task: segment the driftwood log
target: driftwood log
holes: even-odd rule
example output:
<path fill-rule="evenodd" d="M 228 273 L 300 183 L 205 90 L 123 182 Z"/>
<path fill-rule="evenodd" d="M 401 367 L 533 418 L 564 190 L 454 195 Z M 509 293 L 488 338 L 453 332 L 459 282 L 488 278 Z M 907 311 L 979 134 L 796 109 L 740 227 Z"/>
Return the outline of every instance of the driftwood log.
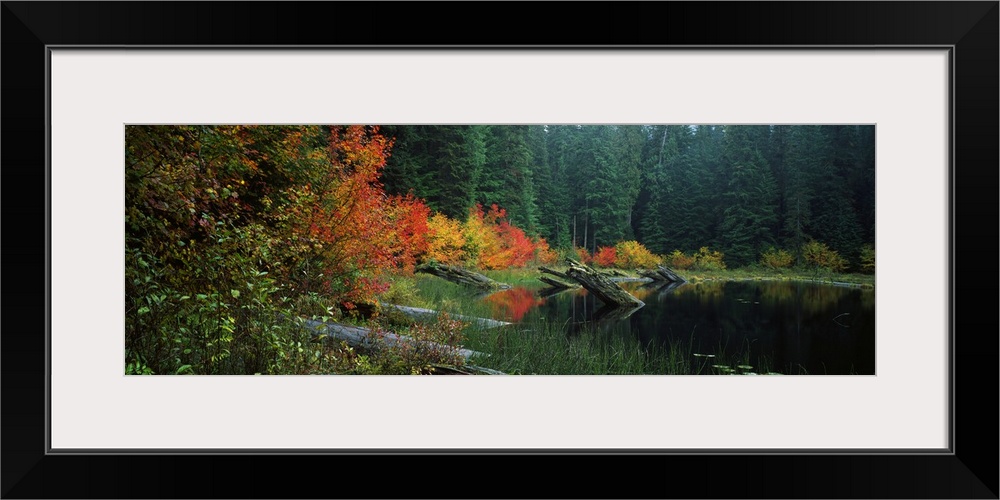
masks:
<path fill-rule="evenodd" d="M 579 288 L 580 285 L 576 283 L 576 280 L 564 273 L 544 267 L 539 267 L 540 272 L 552 275 L 560 278 L 564 281 L 557 280 L 540 275 L 539 280 L 549 285 L 554 288 L 564 289 Z"/>
<path fill-rule="evenodd" d="M 656 268 L 658 269 L 644 271 L 640 274 L 656 281 L 661 281 L 683 283 L 688 282 L 686 280 L 671 269 L 661 265 Z"/>
<path fill-rule="evenodd" d="M 456 266 L 440 264 L 424 264 L 415 268 L 415 271 L 434 275 L 455 283 L 489 291 L 502 290 L 512 288 L 509 284 L 498 282 L 478 273 Z"/>
<path fill-rule="evenodd" d="M 460 366 L 437 364 L 431 364 L 424 373 L 434 375 L 473 375 L 477 374 L 494 375 L 505 375 L 505 373 L 500 371 L 488 368 L 471 365 L 464 365 Z"/>
<path fill-rule="evenodd" d="M 645 305 L 642 301 L 630 294 L 610 279 L 589 267 L 571 259 L 566 259 L 570 267 L 565 274 L 580 284 L 605 304 L 618 307 L 640 307 Z"/>
<path fill-rule="evenodd" d="M 429 309 L 405 306 L 386 303 L 380 303 L 383 307 L 397 310 L 409 317 L 417 319 L 431 319 L 439 316 L 439 311 Z M 513 323 L 486 318 L 482 318 L 453 314 L 449 314 L 450 318 L 464 322 L 476 324 L 483 327 L 490 328 L 510 325 Z"/>
<path fill-rule="evenodd" d="M 574 283 L 572 284 L 549 278 L 545 276 L 540 276 L 539 280 L 553 288 L 566 290 L 565 289 L 579 288 L 579 285 Z"/>
<path fill-rule="evenodd" d="M 301 318 L 302 324 L 315 336 L 331 340 L 344 341 L 349 345 L 353 347 L 369 348 L 375 345 L 370 329 L 331 322 L 324 322 L 305 318 Z M 428 341 L 422 341 L 393 333 L 386 333 L 383 338 L 386 345 L 393 346 L 411 344 L 444 353 L 457 354 L 466 359 L 476 356 L 484 356 L 484 353 Z"/>

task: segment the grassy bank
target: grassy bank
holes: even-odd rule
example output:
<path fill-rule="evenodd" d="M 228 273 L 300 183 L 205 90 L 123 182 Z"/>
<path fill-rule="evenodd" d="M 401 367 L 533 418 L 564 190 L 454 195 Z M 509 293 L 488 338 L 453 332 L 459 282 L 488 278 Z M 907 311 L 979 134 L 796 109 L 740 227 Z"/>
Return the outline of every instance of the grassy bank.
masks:
<path fill-rule="evenodd" d="M 714 353 L 693 352 L 689 343 L 675 342 L 665 346 L 644 344 L 626 332 L 619 331 L 612 325 L 589 325 L 569 334 L 567 324 L 539 322 L 534 324 L 522 324 L 493 329 L 476 329 L 470 332 L 466 347 L 489 354 L 489 356 L 473 360 L 476 364 L 499 370 L 509 374 L 556 375 L 647 375 L 758 374 L 771 373 L 766 360 L 759 366 L 750 365 L 748 350 L 726 355 L 721 345 Z"/>
<path fill-rule="evenodd" d="M 875 282 L 875 276 L 870 274 L 844 273 L 837 273 L 821 270 L 791 269 L 769 269 L 758 267 L 746 267 L 745 268 L 718 270 L 699 270 L 677 271 L 680 275 L 693 282 L 719 280 L 770 280 L 793 281 L 806 281 L 833 284 L 846 284 L 869 288 L 874 288 Z"/>

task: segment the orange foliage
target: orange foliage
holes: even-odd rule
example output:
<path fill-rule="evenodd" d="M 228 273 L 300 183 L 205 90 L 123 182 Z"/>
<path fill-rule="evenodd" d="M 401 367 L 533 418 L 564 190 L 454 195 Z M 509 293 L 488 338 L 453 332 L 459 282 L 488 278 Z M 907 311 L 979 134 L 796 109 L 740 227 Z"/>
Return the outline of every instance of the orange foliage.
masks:
<path fill-rule="evenodd" d="M 535 261 L 541 265 L 550 265 L 556 263 L 559 257 L 558 252 L 551 250 L 545 238 L 539 238 L 535 243 Z"/>
<path fill-rule="evenodd" d="M 695 263 L 695 258 L 692 256 L 688 256 L 679 250 L 674 250 L 667 258 L 667 262 L 670 268 L 685 270 L 690 269 Z"/>
<path fill-rule="evenodd" d="M 481 269 L 504 269 L 512 267 L 525 267 L 535 254 L 535 246 L 522 230 L 506 221 L 506 211 L 494 204 L 490 208 L 489 212 L 484 213 L 482 205 L 478 204 L 470 210 L 470 214 L 463 229 L 463 234 L 466 239 L 466 250 L 468 259 Z"/>
<path fill-rule="evenodd" d="M 592 260 L 592 258 L 588 252 L 585 248 L 579 248 L 579 247 L 575 249 L 579 262 L 585 264 L 589 264 Z"/>
<path fill-rule="evenodd" d="M 322 275 L 319 292 L 341 292 L 341 300 L 346 303 L 373 300 L 373 295 L 388 288 L 382 278 L 387 271 L 395 267 L 399 243 L 390 215 L 393 211 L 386 202 L 387 198 L 378 180 L 392 142 L 378 134 L 378 127 L 350 126 L 331 128 L 328 151 L 329 165 L 315 187 L 310 182 L 295 194 L 302 203 L 297 207 L 301 213 L 289 218 L 292 228 L 293 238 L 304 244 L 304 249 L 318 257 Z M 301 277 L 307 289 L 316 289 L 318 274 Z"/>
<path fill-rule="evenodd" d="M 497 231 L 500 237 L 503 249 L 502 254 L 504 261 L 504 268 L 515 267 L 524 267 L 534 257 L 535 251 L 535 247 L 533 243 L 525 234 L 523 230 L 512 225 L 508 221 L 504 220 L 497 225 Z"/>
<path fill-rule="evenodd" d="M 598 248 L 597 252 L 593 257 L 593 262 L 599 266 L 604 267 L 611 267 L 615 266 L 617 258 L 616 247 L 602 247 L 604 246 Z"/>

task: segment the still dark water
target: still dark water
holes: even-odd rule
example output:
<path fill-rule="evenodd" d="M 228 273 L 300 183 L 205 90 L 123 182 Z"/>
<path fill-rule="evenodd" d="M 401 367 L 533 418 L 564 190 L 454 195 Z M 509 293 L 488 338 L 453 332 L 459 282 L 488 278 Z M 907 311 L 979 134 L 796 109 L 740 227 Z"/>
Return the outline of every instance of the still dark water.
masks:
<path fill-rule="evenodd" d="M 724 353 L 728 356 L 747 357 L 755 368 L 790 374 L 875 374 L 875 290 L 801 282 L 775 281 L 730 281 L 687 284 L 674 288 L 657 288 L 638 283 L 622 283 L 623 287 L 645 302 L 645 306 L 625 318 L 618 318 L 585 290 L 569 291 L 546 296 L 544 289 L 518 288 L 493 294 L 486 298 L 496 318 L 517 322 L 547 321 L 563 323 L 569 336 L 583 328 L 596 328 L 634 337 L 644 344 L 655 343 L 666 346 L 672 342 L 690 345 L 695 353 Z"/>

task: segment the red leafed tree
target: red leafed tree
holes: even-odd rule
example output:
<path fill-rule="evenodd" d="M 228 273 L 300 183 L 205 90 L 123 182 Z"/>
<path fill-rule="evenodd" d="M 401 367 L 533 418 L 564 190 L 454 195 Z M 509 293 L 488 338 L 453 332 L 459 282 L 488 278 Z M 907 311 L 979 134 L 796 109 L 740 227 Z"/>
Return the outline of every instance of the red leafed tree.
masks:
<path fill-rule="evenodd" d="M 535 245 L 526 235 L 523 230 L 510 224 L 507 220 L 503 220 L 496 227 L 497 232 L 500 237 L 502 245 L 504 249 L 505 267 L 524 267 L 534 257 L 535 249 Z"/>
<path fill-rule="evenodd" d="M 512 267 L 524 267 L 535 255 L 535 245 L 521 229 L 511 224 L 506 218 L 506 210 L 495 204 L 491 205 L 490 210 L 484 213 L 482 206 L 478 204 L 471 209 L 466 223 L 465 232 L 467 247 L 471 250 L 468 255 L 476 257 L 476 264 L 483 269 L 504 269 Z"/>
<path fill-rule="evenodd" d="M 418 258 L 429 251 L 429 234 L 428 219 L 431 210 L 420 199 L 415 197 L 412 192 L 404 196 L 394 196 L 388 199 L 388 217 L 391 228 L 390 249 L 395 259 L 396 267 L 408 273 L 412 273 Z"/>
<path fill-rule="evenodd" d="M 406 211 L 392 209 L 378 179 L 389 152 L 391 141 L 380 135 L 377 127 L 347 126 L 331 128 L 327 153 L 329 165 L 318 180 L 319 186 L 306 186 L 311 193 L 311 203 L 305 209 L 296 229 L 311 247 L 317 266 L 303 271 L 306 275 L 301 278 L 314 291 L 338 294 L 344 303 L 373 300 L 373 295 L 388 288 L 383 279 L 385 273 L 395 266 L 399 243 L 393 230 L 393 215 L 406 217 Z"/>
<path fill-rule="evenodd" d="M 615 265 L 617 258 L 617 252 L 615 247 L 599 247 L 597 252 L 593 257 L 593 262 L 599 266 L 606 267 L 612 267 Z"/>

